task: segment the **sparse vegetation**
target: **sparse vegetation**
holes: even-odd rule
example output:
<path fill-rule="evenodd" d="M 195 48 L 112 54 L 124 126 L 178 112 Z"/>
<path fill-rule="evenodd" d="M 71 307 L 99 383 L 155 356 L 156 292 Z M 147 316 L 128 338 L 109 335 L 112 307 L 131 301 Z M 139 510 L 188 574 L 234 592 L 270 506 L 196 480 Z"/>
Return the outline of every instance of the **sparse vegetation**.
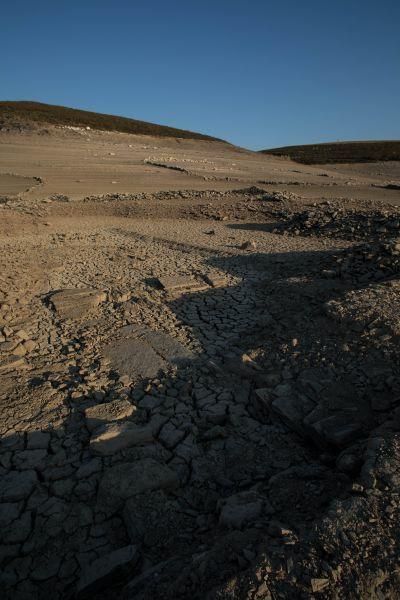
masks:
<path fill-rule="evenodd" d="M 400 141 L 362 141 L 360 142 L 341 142 L 292 146 L 263 150 L 262 153 L 280 156 L 286 156 L 297 162 L 309 164 L 345 163 L 364 162 L 387 161 L 400 161 Z"/>
<path fill-rule="evenodd" d="M 167 137 L 174 137 L 216 141 L 216 138 L 198 133 L 155 124 L 119 116 L 110 115 L 29 101 L 0 101 L 0 128 L 15 125 L 24 125 L 24 123 L 31 123 L 87 127 L 100 130 L 115 131 L 134 134 Z"/>

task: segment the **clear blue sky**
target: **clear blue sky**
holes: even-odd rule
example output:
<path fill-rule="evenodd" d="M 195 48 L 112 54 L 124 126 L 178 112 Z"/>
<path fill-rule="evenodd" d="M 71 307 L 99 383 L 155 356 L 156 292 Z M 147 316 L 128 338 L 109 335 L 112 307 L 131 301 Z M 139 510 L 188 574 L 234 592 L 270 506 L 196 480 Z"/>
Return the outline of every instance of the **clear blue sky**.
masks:
<path fill-rule="evenodd" d="M 29 99 L 131 117 L 207 133 L 253 149 L 291 144 L 350 139 L 400 139 L 400 0 L 153 0 L 149 1 L 121 0 L 12 0 L 2 4 L 0 47 L 1 56 L 0 99 Z"/>

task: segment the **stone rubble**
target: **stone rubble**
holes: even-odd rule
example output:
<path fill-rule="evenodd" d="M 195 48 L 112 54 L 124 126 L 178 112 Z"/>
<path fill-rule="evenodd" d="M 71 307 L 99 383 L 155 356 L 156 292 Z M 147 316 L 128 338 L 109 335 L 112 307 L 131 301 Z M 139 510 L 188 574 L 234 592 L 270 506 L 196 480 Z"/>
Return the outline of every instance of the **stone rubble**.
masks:
<path fill-rule="evenodd" d="M 294 212 L 290 209 L 285 210 L 279 215 L 284 218 L 276 231 L 282 233 L 286 232 L 295 235 L 314 235 L 355 240 L 371 239 L 378 240 L 397 235 L 400 229 L 400 210 L 396 206 L 378 209 L 371 206 L 361 212 L 359 209 L 347 207 L 345 201 L 327 201 L 320 204 L 316 204 L 305 210 Z"/>

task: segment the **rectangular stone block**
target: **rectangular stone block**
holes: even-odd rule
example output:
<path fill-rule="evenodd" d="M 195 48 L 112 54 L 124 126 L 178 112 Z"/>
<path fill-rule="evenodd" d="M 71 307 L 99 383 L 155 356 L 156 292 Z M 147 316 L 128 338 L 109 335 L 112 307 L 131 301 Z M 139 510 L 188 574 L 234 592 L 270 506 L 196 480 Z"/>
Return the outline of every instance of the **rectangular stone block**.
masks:
<path fill-rule="evenodd" d="M 210 288 L 204 281 L 199 281 L 190 276 L 185 276 L 177 275 L 175 276 L 168 276 L 160 278 L 159 281 L 160 285 L 168 292 L 174 294 L 180 293 L 200 291 L 205 290 Z"/>

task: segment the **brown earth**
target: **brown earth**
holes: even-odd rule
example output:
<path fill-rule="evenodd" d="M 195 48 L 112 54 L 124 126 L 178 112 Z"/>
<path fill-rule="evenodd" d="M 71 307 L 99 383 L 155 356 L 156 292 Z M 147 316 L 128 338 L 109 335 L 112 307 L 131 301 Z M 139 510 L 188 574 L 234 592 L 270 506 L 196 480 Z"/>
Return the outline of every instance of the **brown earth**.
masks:
<path fill-rule="evenodd" d="M 381 599 L 398 597 L 400 463 L 398 445 L 400 378 L 398 355 L 400 246 L 400 191 L 383 187 L 400 181 L 397 164 L 305 166 L 217 142 L 150 137 L 47 126 L 42 131 L 0 132 L 0 458 L 1 589 L 4 599 L 97 598 L 267 599 L 272 598 Z"/>

